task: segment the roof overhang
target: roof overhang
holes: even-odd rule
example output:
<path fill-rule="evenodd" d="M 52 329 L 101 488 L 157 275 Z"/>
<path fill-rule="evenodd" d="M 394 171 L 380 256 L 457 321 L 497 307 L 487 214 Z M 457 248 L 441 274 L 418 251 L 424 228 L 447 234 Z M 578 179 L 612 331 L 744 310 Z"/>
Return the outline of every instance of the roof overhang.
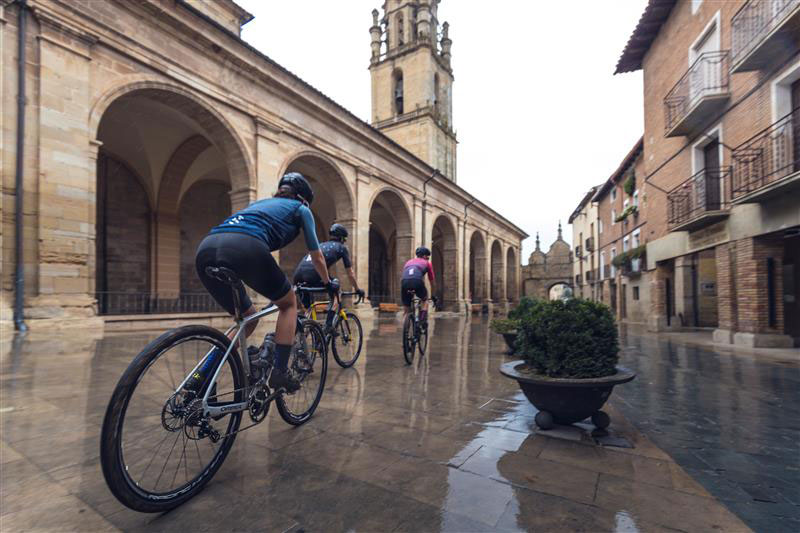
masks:
<path fill-rule="evenodd" d="M 648 4 L 618 61 L 614 74 L 637 71 L 642 68 L 642 61 L 663 25 L 668 18 L 678 0 L 649 0 Z"/>

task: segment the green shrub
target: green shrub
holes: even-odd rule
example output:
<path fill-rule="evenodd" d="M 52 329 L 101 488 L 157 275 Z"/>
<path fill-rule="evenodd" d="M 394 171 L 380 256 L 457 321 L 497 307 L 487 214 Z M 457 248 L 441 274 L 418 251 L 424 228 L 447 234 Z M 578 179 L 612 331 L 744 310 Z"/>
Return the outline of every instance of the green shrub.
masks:
<path fill-rule="evenodd" d="M 536 301 L 521 319 L 517 343 L 519 352 L 536 373 L 551 377 L 566 378 L 595 378 L 615 374 L 619 351 L 618 336 L 614 318 L 609 308 L 601 303 L 580 299 L 573 299 L 566 301 Z"/>
<path fill-rule="evenodd" d="M 528 297 L 524 297 L 520 300 L 519 304 L 509 311 L 508 318 L 512 320 L 519 320 L 529 312 L 536 304 L 536 300 Z"/>
<path fill-rule="evenodd" d="M 490 323 L 490 328 L 496 333 L 500 334 L 504 334 L 513 332 L 517 330 L 519 326 L 519 321 L 514 319 L 506 318 L 499 318 L 497 319 L 492 319 Z"/>
<path fill-rule="evenodd" d="M 635 191 L 635 173 L 631 172 L 626 180 L 623 185 L 623 190 L 628 196 L 632 196 Z"/>

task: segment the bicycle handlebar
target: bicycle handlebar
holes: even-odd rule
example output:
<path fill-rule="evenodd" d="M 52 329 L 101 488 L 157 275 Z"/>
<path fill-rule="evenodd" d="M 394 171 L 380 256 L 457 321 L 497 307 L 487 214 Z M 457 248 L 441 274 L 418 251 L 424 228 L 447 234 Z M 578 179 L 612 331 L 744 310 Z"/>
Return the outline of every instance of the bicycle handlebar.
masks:
<path fill-rule="evenodd" d="M 357 291 L 350 291 L 346 292 L 340 292 L 340 296 L 357 296 L 357 300 L 353 303 L 356 305 L 364 301 L 364 297 L 360 295 Z"/>
<path fill-rule="evenodd" d="M 327 292 L 327 289 L 324 287 L 316 287 L 300 286 L 296 286 L 295 290 L 299 292 L 307 292 L 312 293 Z M 340 296 L 358 296 L 355 302 L 356 305 L 364 301 L 364 297 L 360 296 L 358 292 L 354 291 L 341 291 L 337 294 Z"/>

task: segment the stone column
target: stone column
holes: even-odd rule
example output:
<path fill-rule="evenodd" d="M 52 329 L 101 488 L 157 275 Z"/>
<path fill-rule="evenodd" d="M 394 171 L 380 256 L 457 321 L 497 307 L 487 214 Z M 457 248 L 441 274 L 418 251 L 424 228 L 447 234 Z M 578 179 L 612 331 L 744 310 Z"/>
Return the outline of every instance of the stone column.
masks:
<path fill-rule="evenodd" d="M 279 174 L 281 165 L 280 140 L 283 129 L 259 117 L 254 117 L 256 136 L 256 194 L 258 198 L 270 197 L 277 188 L 277 184 L 280 178 Z"/>
<path fill-rule="evenodd" d="M 738 326 L 737 315 L 737 293 L 735 264 L 736 248 L 736 242 L 732 242 L 716 246 L 717 292 L 718 322 L 718 327 L 713 333 L 713 342 L 729 344 L 733 343 L 733 335 Z"/>
<path fill-rule="evenodd" d="M 771 239 L 767 237 L 755 237 L 736 241 L 736 281 L 738 285 L 737 297 L 738 307 L 738 330 L 733 336 L 734 344 L 752 347 L 792 347 L 793 341 L 791 337 L 783 333 L 784 318 L 783 313 L 783 243 L 778 239 Z M 769 310 L 770 299 L 768 277 L 768 263 L 771 259 L 773 266 L 773 281 L 774 323 L 770 324 Z"/>
<path fill-rule="evenodd" d="M 356 168 L 356 181 L 355 230 L 352 237 L 357 252 L 355 264 L 357 278 L 360 287 L 369 294 L 369 252 L 370 208 L 369 202 L 371 193 L 370 183 L 371 179 L 369 174 L 364 168 Z"/>
<path fill-rule="evenodd" d="M 484 303 L 486 304 L 488 314 L 492 315 L 494 311 L 494 303 L 492 299 L 491 290 L 492 277 L 491 276 L 491 252 L 488 233 L 483 232 L 484 241 L 483 262 L 483 277 L 482 284 L 484 296 Z"/>
<path fill-rule="evenodd" d="M 43 11 L 37 17 L 40 25 L 38 86 L 39 110 L 29 105 L 27 121 L 30 127 L 38 117 L 39 163 L 38 174 L 38 229 L 38 295 L 27 303 L 33 307 L 25 314 L 34 319 L 56 319 L 59 326 L 71 325 L 98 326 L 86 320 L 96 315 L 91 266 L 94 254 L 96 190 L 96 146 L 90 144 L 91 136 L 88 128 L 90 107 L 89 69 L 91 47 L 96 41 L 96 37 L 76 31 L 67 32 Z M 28 285 L 28 294 L 34 294 L 35 287 Z M 29 79 L 28 85 L 35 87 L 36 79 Z M 32 202 L 26 202 L 27 208 L 33 210 Z M 33 23 L 29 17 L 29 30 L 33 30 Z"/>
<path fill-rule="evenodd" d="M 466 270 L 466 260 L 465 221 L 460 218 L 456 220 L 456 257 L 457 279 L 457 291 L 454 295 L 457 300 L 456 304 L 458 312 L 468 313 L 466 293 L 468 285 L 467 282 L 468 273 Z"/>
<path fill-rule="evenodd" d="M 650 284 L 651 309 L 648 319 L 648 330 L 654 332 L 664 331 L 672 328 L 675 324 L 668 325 L 668 320 L 666 314 L 666 303 L 667 299 L 666 286 L 666 281 L 671 275 L 671 270 L 668 265 L 662 264 L 657 264 L 652 274 Z"/>

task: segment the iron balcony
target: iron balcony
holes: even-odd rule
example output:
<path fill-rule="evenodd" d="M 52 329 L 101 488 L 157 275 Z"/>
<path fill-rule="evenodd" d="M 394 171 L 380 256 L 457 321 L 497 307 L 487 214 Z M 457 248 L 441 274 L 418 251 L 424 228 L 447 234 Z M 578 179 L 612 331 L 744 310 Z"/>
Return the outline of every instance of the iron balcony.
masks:
<path fill-rule="evenodd" d="M 750 0 L 732 17 L 732 48 L 731 73 L 758 70 L 768 65 L 783 53 L 800 44 L 800 0 Z"/>
<path fill-rule="evenodd" d="M 667 194 L 668 208 L 668 224 L 670 231 L 692 231 L 709 225 L 729 217 L 729 192 L 728 177 L 730 173 L 730 166 L 721 168 L 704 169 L 692 176 Z"/>
<path fill-rule="evenodd" d="M 670 137 L 690 135 L 701 128 L 724 107 L 730 96 L 730 50 L 702 53 L 664 98 L 665 124 L 665 136 Z"/>
<path fill-rule="evenodd" d="M 733 176 L 732 197 L 734 203 L 749 203 L 760 202 L 776 196 L 790 193 L 797 194 L 800 189 L 800 139 L 794 138 L 800 131 L 800 108 L 796 108 L 793 112 L 785 116 L 733 150 Z"/>

